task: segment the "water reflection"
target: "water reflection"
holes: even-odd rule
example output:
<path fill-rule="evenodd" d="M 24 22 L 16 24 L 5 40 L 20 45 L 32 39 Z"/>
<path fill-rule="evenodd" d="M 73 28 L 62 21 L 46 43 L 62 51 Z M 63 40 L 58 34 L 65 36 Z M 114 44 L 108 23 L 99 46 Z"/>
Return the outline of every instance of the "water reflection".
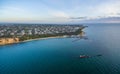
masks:
<path fill-rule="evenodd" d="M 87 37 L 85 32 L 83 31 L 81 31 L 80 34 L 77 35 L 72 37 L 73 38 L 74 38 L 76 39 L 71 42 L 75 42 L 81 40 L 81 39 L 88 40 L 88 37 Z"/>

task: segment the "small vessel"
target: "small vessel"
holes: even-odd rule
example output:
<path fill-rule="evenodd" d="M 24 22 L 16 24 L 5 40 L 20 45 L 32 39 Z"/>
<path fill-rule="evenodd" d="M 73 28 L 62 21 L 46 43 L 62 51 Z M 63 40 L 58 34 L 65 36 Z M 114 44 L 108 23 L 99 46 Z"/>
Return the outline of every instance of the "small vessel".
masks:
<path fill-rule="evenodd" d="M 81 58 L 87 58 L 96 57 L 103 56 L 100 54 L 93 56 L 83 55 L 78 56 Z"/>
<path fill-rule="evenodd" d="M 80 58 L 89 58 L 91 56 L 84 55 L 80 55 Z"/>

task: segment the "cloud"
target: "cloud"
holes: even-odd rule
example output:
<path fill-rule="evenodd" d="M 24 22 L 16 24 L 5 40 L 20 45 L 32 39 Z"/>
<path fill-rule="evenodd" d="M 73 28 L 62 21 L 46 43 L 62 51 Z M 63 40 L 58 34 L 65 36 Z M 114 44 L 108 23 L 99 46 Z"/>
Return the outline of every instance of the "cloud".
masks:
<path fill-rule="evenodd" d="M 58 19 L 60 18 L 65 19 L 69 18 L 69 15 L 66 13 L 62 11 L 54 11 L 56 10 L 52 11 L 50 14 L 55 18 L 59 18 Z"/>
<path fill-rule="evenodd" d="M 85 19 L 88 17 L 70 17 L 70 19 L 82 19 L 80 20 Z"/>
<path fill-rule="evenodd" d="M 95 9 L 95 12 L 104 16 L 119 16 L 116 14 L 120 13 L 120 0 L 112 0 L 114 1 L 106 2 L 101 4 L 96 7 L 95 7 L 94 11 Z"/>
<path fill-rule="evenodd" d="M 87 10 L 84 11 L 87 11 L 83 13 L 85 13 L 85 15 L 81 17 L 82 16 L 73 17 L 69 18 L 73 20 L 71 21 L 82 21 L 86 20 L 84 21 L 89 20 L 94 20 L 103 18 L 116 17 L 120 17 L 120 0 L 110 0 L 106 1 L 105 3 L 105 1 L 94 6 L 93 4 L 91 7 L 87 7 Z"/>
<path fill-rule="evenodd" d="M 1 7 L 0 8 L 0 20 L 5 20 L 5 18 L 7 22 L 7 19 L 12 20 L 13 17 L 13 20 L 25 20 L 32 21 L 30 20 L 45 21 L 52 21 L 54 22 L 59 21 L 63 22 L 64 21 L 78 21 L 91 20 L 103 18 L 110 17 L 120 17 L 120 0 L 89 0 L 83 1 L 85 0 L 75 0 L 77 1 L 71 0 L 52 0 L 54 1 L 48 0 L 42 0 L 38 1 L 30 0 L 29 2 L 24 0 L 19 2 L 20 1 L 16 1 L 12 0 L 14 1 L 10 1 L 6 4 Z"/>

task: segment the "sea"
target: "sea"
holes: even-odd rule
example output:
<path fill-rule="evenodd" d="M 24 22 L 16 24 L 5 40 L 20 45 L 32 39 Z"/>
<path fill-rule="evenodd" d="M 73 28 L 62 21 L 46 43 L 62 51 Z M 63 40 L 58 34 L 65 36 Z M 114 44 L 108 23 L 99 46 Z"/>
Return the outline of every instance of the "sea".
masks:
<path fill-rule="evenodd" d="M 98 23 L 94 24 L 90 23 L 92 24 L 83 24 L 84 26 L 88 26 L 82 31 L 84 32 L 83 37 L 79 38 L 75 37 L 67 38 L 53 38 L 38 40 L 31 41 L 20 43 L 2 46 L 0 46 L 0 74 L 120 74 L 120 24 L 108 23 Z M 80 55 L 84 56 L 90 56 L 88 57 L 80 58 Z"/>

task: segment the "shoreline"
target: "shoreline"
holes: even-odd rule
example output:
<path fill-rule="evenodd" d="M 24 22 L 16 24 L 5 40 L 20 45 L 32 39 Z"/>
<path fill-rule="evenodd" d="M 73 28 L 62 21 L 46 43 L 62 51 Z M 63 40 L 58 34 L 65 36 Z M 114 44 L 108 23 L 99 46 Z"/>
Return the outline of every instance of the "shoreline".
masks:
<path fill-rule="evenodd" d="M 49 37 L 41 38 L 31 39 L 18 42 L 17 43 L 27 42 L 31 41 L 40 40 L 48 39 L 57 38 L 66 38 L 63 36 L 55 36 L 53 37 Z"/>
<path fill-rule="evenodd" d="M 39 40 L 49 39 L 56 38 L 66 38 L 63 36 L 54 36 L 52 37 L 48 37 L 42 38 L 30 39 L 26 40 L 13 43 L 4 44 L 0 45 L 1 46 L 9 45 L 22 43 L 27 42 Z"/>

